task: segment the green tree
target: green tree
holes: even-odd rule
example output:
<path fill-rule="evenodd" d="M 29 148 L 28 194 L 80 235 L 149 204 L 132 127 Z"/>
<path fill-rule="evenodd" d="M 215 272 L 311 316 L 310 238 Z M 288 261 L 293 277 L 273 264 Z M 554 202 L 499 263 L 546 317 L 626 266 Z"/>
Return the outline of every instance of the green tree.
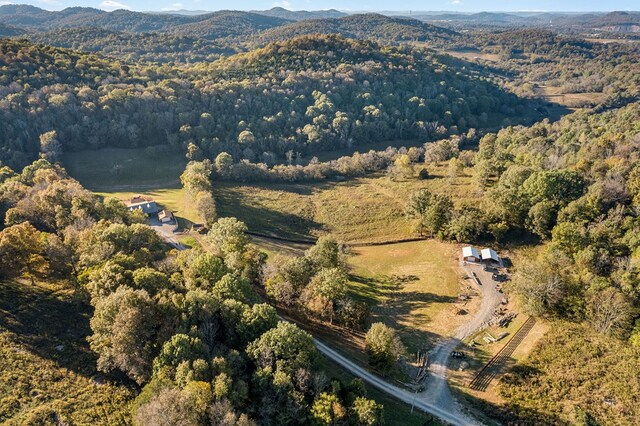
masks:
<path fill-rule="evenodd" d="M 140 384 L 147 382 L 151 375 L 151 364 L 155 351 L 157 333 L 160 325 L 156 307 L 145 290 L 134 290 L 125 286 L 121 286 L 114 292 L 98 300 L 95 305 L 94 314 L 90 321 L 91 328 L 93 333 L 88 339 L 92 350 L 98 354 L 98 369 L 107 372 L 118 368 Z"/>
<path fill-rule="evenodd" d="M 54 130 L 41 134 L 39 139 L 40 143 L 40 150 L 42 158 L 46 159 L 48 162 L 53 163 L 60 161 L 62 154 L 62 146 L 58 140 L 57 131 Z"/>
<path fill-rule="evenodd" d="M 149 267 L 145 267 L 135 270 L 133 273 L 133 283 L 135 288 L 144 290 L 151 295 L 153 295 L 164 289 L 168 289 L 170 286 L 169 279 L 166 274 Z"/>
<path fill-rule="evenodd" d="M 369 399 L 362 397 L 357 397 L 350 408 L 351 416 L 355 425 L 370 426 L 379 425 L 383 423 L 383 406 L 374 400 Z"/>
<path fill-rule="evenodd" d="M 315 265 L 319 268 L 332 268 L 340 266 L 342 262 L 340 247 L 336 240 L 327 236 L 322 236 L 316 241 L 315 245 L 305 252 L 305 256 Z"/>
<path fill-rule="evenodd" d="M 527 223 L 527 227 L 528 229 L 542 238 L 547 238 L 550 234 L 555 224 L 557 209 L 553 202 L 547 201 L 541 201 L 533 206 L 529 211 Z"/>
<path fill-rule="evenodd" d="M 269 330 L 263 334 L 257 339 L 248 345 L 247 350 L 248 355 L 261 367 L 270 367 L 275 370 L 276 368 L 288 374 L 292 374 L 301 369 L 309 369 L 314 361 L 316 356 L 316 349 L 311 336 L 306 332 L 302 330 L 295 325 L 287 322 L 280 321 L 275 328 Z"/>
<path fill-rule="evenodd" d="M 217 215 L 215 201 L 211 192 L 199 191 L 195 197 L 195 206 L 197 211 L 200 218 L 206 225 L 211 226 L 215 222 Z"/>
<path fill-rule="evenodd" d="M 238 325 L 239 333 L 243 341 L 247 343 L 256 339 L 269 330 L 275 327 L 278 322 L 278 315 L 276 309 L 265 303 L 261 304 L 256 304 L 243 312 L 241 320 Z"/>
<path fill-rule="evenodd" d="M 215 169 L 218 174 L 224 177 L 229 176 L 234 161 L 232 156 L 226 152 L 222 152 L 216 157 L 215 162 Z"/>
<path fill-rule="evenodd" d="M 208 353 L 208 349 L 204 343 L 198 338 L 183 334 L 175 334 L 171 339 L 164 343 L 160 352 L 153 362 L 153 370 L 155 375 L 161 374 L 165 377 L 173 379 L 175 377 L 176 369 L 182 364 L 187 362 L 190 367 L 194 361 L 207 358 Z"/>
<path fill-rule="evenodd" d="M 392 369 L 399 357 L 406 351 L 400 339 L 395 330 L 381 322 L 377 322 L 372 324 L 365 338 L 365 348 L 368 356 L 369 364 L 380 371 L 387 372 Z"/>
<path fill-rule="evenodd" d="M 584 190 L 584 180 L 577 172 L 566 170 L 547 170 L 534 173 L 524 181 L 522 189 L 533 205 L 543 201 L 548 201 L 553 202 L 559 205 L 565 205 L 569 202 L 581 196 Z"/>
<path fill-rule="evenodd" d="M 203 161 L 191 161 L 186 167 L 180 178 L 182 184 L 186 191 L 194 198 L 199 192 L 210 192 L 212 188 L 211 181 L 210 179 L 213 167 L 209 160 Z"/>
<path fill-rule="evenodd" d="M 211 228 L 209 232 L 205 237 L 205 241 L 219 251 L 224 255 L 234 252 L 240 253 L 244 252 L 249 241 L 249 239 L 246 233 L 248 230 L 247 226 L 235 218 L 229 217 L 227 218 L 220 218 Z"/>
<path fill-rule="evenodd" d="M 321 425 L 327 425 L 325 426 L 340 424 L 341 420 L 346 417 L 346 410 L 336 395 L 324 392 L 317 396 L 311 408 L 311 414 L 314 424 Z"/>
<path fill-rule="evenodd" d="M 421 236 L 426 232 L 433 236 L 443 232 L 447 226 L 451 218 L 453 211 L 453 203 L 448 196 L 441 194 L 433 194 L 425 189 L 421 189 L 411 194 L 405 208 L 405 213 L 407 217 L 416 221 L 416 229 Z"/>
<path fill-rule="evenodd" d="M 35 284 L 35 279 L 39 277 L 43 277 L 49 272 L 49 263 L 45 257 L 46 238 L 46 234 L 38 231 L 29 222 L 24 222 L 19 224 L 8 227 L 0 232 L 0 274 L 9 277 L 23 275 L 30 280 L 32 284 Z"/>
<path fill-rule="evenodd" d="M 306 304 L 309 309 L 322 315 L 329 318 L 329 322 L 333 323 L 335 308 L 337 302 L 346 296 L 347 292 L 347 284 L 348 280 L 347 276 L 343 270 L 339 268 L 323 268 L 314 276 L 306 290 Z"/>

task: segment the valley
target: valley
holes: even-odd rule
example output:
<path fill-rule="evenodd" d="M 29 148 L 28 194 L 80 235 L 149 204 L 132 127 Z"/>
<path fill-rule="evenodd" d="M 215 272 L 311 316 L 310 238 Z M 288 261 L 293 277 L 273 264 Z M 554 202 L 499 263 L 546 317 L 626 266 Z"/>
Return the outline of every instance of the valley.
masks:
<path fill-rule="evenodd" d="M 630 425 L 638 423 L 640 332 L 640 50 L 638 40 L 639 12 L 352 12 L 333 9 L 305 11 L 282 8 L 214 11 L 99 9 L 80 3 L 60 10 L 0 3 L 0 365 L 0 423 L 12 425 L 254 426 L 287 425 L 339 426 L 410 425 Z"/>

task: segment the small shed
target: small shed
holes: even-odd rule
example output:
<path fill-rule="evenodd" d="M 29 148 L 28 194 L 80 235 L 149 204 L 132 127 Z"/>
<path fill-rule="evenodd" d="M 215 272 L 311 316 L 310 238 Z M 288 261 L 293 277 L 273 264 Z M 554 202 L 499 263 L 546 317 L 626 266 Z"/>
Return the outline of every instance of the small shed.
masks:
<path fill-rule="evenodd" d="M 173 213 L 170 211 L 165 209 L 161 211 L 158 215 L 159 220 L 163 223 L 171 223 L 175 220 Z"/>
<path fill-rule="evenodd" d="M 481 258 L 480 254 L 476 248 L 471 246 L 466 246 L 468 247 L 463 247 L 462 252 L 463 260 L 469 262 L 477 262 L 481 260 Z"/>
<path fill-rule="evenodd" d="M 500 259 L 496 252 L 493 249 L 489 248 L 484 248 L 486 249 L 482 249 L 481 253 L 482 261 L 486 263 L 495 263 L 499 264 L 500 263 Z"/>

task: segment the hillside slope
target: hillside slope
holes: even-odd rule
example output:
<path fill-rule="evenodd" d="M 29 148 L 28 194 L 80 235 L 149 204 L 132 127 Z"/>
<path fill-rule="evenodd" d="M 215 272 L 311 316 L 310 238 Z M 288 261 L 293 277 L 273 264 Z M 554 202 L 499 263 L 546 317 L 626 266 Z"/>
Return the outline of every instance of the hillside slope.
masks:
<path fill-rule="evenodd" d="M 214 62 L 163 68 L 143 63 L 126 63 L 67 50 L 35 45 L 22 41 L 0 40 L 0 66 L 6 67 L 0 83 L 8 87 L 0 96 L 0 118 L 5 125 L 0 128 L 0 160 L 8 164 L 23 164 L 38 155 L 40 135 L 54 129 L 64 149 L 71 150 L 105 147 L 139 147 L 171 143 L 184 149 L 191 143 L 200 148 L 200 154 L 214 159 L 221 151 L 229 152 L 238 160 L 244 158 L 255 160 L 266 156 L 280 162 L 288 150 L 304 153 L 384 140 L 428 138 L 489 126 L 507 116 L 515 120 L 527 109 L 535 109 L 531 101 L 520 99 L 492 84 L 451 58 L 411 49 L 382 47 L 373 42 L 346 39 L 339 36 L 305 36 Z"/>

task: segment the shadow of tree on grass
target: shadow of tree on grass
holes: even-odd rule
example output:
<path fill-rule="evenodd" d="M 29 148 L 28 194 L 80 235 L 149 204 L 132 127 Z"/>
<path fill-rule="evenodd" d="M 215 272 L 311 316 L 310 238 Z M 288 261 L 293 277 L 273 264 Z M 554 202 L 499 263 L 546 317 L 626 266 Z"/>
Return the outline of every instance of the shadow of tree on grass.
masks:
<path fill-rule="evenodd" d="M 15 340 L 37 355 L 55 362 L 59 366 L 70 370 L 82 375 L 89 376 L 96 374 L 96 355 L 90 349 L 86 338 L 91 333 L 89 322 L 91 307 L 85 303 L 57 294 L 53 291 L 41 287 L 10 281 L 0 281 L 0 331 L 5 330 L 15 334 Z"/>

